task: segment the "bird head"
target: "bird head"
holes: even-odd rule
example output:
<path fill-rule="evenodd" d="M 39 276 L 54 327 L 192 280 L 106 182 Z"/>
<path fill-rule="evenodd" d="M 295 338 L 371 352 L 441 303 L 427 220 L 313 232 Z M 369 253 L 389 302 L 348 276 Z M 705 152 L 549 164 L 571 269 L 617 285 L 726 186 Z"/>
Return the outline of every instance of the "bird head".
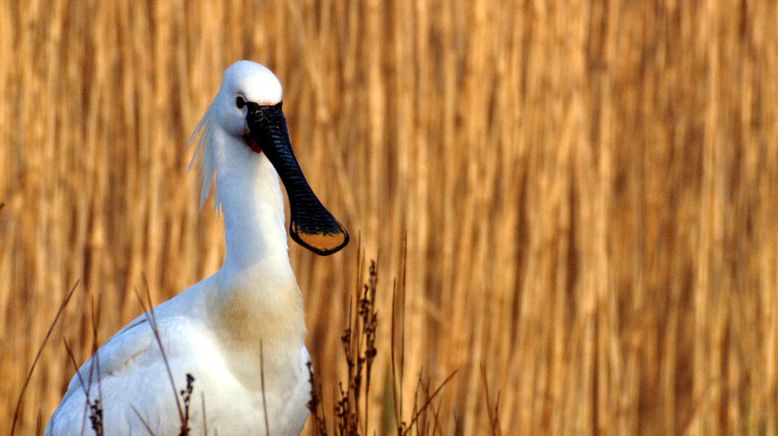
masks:
<path fill-rule="evenodd" d="M 349 237 L 345 229 L 321 203 L 310 187 L 294 155 L 282 106 L 283 89 L 279 80 L 267 67 L 248 61 L 238 61 L 225 71 L 222 85 L 213 102 L 193 133 L 193 139 L 200 136 L 193 161 L 202 153 L 201 166 L 203 177 L 201 205 L 208 199 L 214 177 L 231 177 L 228 168 L 241 168 L 250 170 L 253 166 L 243 164 L 266 158 L 273 166 L 286 188 L 290 206 L 290 235 L 294 241 L 320 255 L 328 255 L 338 251 L 347 245 Z"/>

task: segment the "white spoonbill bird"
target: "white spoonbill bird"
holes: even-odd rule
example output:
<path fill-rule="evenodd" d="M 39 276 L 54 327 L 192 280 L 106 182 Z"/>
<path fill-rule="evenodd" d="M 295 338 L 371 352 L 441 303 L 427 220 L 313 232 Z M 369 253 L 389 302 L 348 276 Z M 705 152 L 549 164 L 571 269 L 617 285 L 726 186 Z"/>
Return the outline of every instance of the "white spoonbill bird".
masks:
<path fill-rule="evenodd" d="M 293 240 L 322 256 L 341 250 L 348 242 L 348 233 L 323 206 L 309 187 L 293 153 L 282 108 L 282 87 L 276 76 L 266 67 L 249 61 L 239 61 L 226 70 L 220 90 L 195 130 L 203 179 L 201 204 L 209 197 L 214 176 L 217 180 L 215 201 L 225 217 L 226 255 L 222 269 L 154 309 L 157 329 L 177 391 L 185 389 L 187 373 L 194 378 L 189 411 L 190 435 L 202 434 L 205 425 L 209 434 L 230 435 L 266 434 L 266 425 L 272 435 L 299 435 L 307 418 L 310 389 L 307 363 L 310 357 L 304 345 L 305 327 L 302 297 L 289 261 L 282 193 L 278 177 L 285 185 L 290 204 L 290 233 Z M 101 401 L 103 430 L 106 435 L 154 434 L 159 436 L 180 434 L 181 424 L 176 398 L 161 351 L 148 319 L 144 314 L 130 323 L 99 348 L 73 378 L 64 397 L 48 423 L 46 435 L 75 435 L 92 432 L 88 402 Z"/>

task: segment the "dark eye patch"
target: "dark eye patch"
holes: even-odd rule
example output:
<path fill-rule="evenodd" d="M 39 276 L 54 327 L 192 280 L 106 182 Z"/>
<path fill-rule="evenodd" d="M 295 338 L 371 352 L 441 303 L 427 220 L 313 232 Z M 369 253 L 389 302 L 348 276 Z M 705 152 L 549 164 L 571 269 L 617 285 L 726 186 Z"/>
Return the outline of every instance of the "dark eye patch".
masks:
<path fill-rule="evenodd" d="M 243 97 L 239 96 L 237 96 L 236 99 L 236 106 L 240 109 L 242 109 L 245 105 L 246 103 Z"/>

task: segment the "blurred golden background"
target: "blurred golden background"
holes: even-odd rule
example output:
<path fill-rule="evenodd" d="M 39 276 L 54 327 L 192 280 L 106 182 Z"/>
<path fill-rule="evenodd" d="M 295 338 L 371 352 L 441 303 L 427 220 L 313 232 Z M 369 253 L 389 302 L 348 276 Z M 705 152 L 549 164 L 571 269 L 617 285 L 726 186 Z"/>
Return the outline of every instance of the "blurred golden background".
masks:
<path fill-rule="evenodd" d="M 435 401 L 441 434 L 482 434 L 490 430 L 485 384 L 494 403 L 499 391 L 499 426 L 504 434 L 776 434 L 778 430 L 778 30 L 778 9 L 770 1 L 587 1 L 553 2 L 462 0 L 181 1 L 0 0 L 0 203 L 0 428 L 8 430 L 24 377 L 65 293 L 79 277 L 81 283 L 45 350 L 24 399 L 18 434 L 30 434 L 49 417 L 73 371 L 61 339 L 68 338 L 79 360 L 91 354 L 91 300 L 95 298 L 101 342 L 142 311 L 133 294 L 146 275 L 157 304 L 219 268 L 224 249 L 221 219 L 210 206 L 197 210 L 197 174 L 185 170 L 192 153 L 186 139 L 217 90 L 225 67 L 242 57 L 268 65 L 286 85 L 284 103 L 296 152 L 313 188 L 350 231 L 354 242 L 342 253 L 321 259 L 292 242 L 290 252 L 307 305 L 308 343 L 328 401 L 336 390 L 347 299 L 357 281 L 357 239 L 369 258 L 379 257 L 379 339 L 372 401 L 380 411 L 387 394 L 392 280 L 400 277 L 403 245 L 407 240 L 404 391 L 411 399 L 419 376 L 437 386 L 454 368 L 459 370 Z M 373 412 L 371 428 L 387 430 L 385 417 Z"/>

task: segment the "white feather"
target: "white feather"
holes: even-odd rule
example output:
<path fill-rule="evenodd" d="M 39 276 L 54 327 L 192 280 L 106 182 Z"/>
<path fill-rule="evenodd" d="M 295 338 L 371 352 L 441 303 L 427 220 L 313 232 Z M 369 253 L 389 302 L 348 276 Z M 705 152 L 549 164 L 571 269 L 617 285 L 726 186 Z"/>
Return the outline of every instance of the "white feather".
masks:
<path fill-rule="evenodd" d="M 200 119 L 190 137 L 189 142 L 190 146 L 194 141 L 198 141 L 187 170 L 191 170 L 199 158 L 200 163 L 199 170 L 199 176 L 201 189 L 199 199 L 199 207 L 202 208 L 210 196 L 216 174 L 214 151 L 213 143 L 214 139 L 210 137 L 210 130 L 208 127 L 208 110 L 205 115 Z M 220 206 L 217 198 L 214 198 L 215 209 L 219 210 Z"/>

